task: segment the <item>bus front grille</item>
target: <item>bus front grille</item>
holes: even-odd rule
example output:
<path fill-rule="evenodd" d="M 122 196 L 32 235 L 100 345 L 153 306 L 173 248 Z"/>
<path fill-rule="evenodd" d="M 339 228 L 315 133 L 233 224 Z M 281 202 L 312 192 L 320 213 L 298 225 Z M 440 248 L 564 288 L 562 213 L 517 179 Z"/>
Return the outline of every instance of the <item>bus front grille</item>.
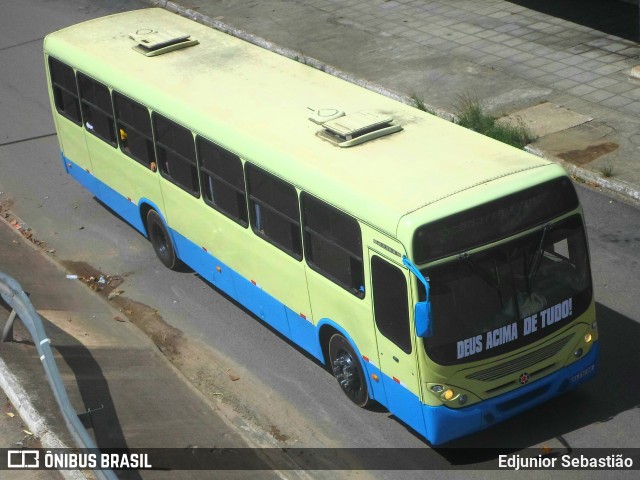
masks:
<path fill-rule="evenodd" d="M 495 366 L 469 374 L 466 378 L 475 380 L 486 381 L 492 381 L 511 374 L 524 371 L 529 367 L 535 364 L 545 360 L 551 357 L 560 351 L 570 340 L 575 334 L 571 334 L 556 341 L 540 349 L 523 356 Z"/>

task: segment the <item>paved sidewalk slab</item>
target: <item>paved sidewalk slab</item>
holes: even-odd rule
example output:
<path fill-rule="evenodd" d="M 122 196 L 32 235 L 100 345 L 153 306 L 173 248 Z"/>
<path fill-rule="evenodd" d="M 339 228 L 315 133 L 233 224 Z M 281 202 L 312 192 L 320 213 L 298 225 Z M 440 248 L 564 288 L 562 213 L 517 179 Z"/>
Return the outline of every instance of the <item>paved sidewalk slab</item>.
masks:
<path fill-rule="evenodd" d="M 621 2 L 599 2 L 592 0 L 559 2 L 526 2 L 499 0 L 474 0 L 445 2 L 432 0 L 322 0 L 304 3 L 281 0 L 258 2 L 239 2 L 232 0 L 146 0 L 149 4 L 164 7 L 307 64 L 409 103 L 416 96 L 429 108 L 446 118 L 455 113 L 461 97 L 477 97 L 493 115 L 500 116 L 545 102 L 552 103 L 612 128 L 609 142 L 618 148 L 595 149 L 597 155 L 580 156 L 583 162 L 569 165 L 571 173 L 598 185 L 640 200 L 640 79 L 631 74 L 640 66 L 638 7 Z M 546 150 L 537 145 L 531 150 L 552 160 L 561 158 L 554 154 L 565 141 L 564 134 L 560 144 L 554 144 L 556 131 L 543 134 Z M 613 165 L 612 177 L 604 178 L 600 172 L 608 165 Z"/>
<path fill-rule="evenodd" d="M 66 272 L 45 255 L 44 251 L 29 243 L 4 221 L 0 219 L 0 270 L 16 279 L 29 294 L 32 302 L 41 316 L 71 401 L 78 413 L 93 411 L 92 415 L 84 415 L 83 422 L 101 448 L 186 448 L 190 446 L 221 447 L 245 447 L 249 445 L 236 426 L 209 403 L 184 379 L 139 329 L 121 318 L 122 314 L 79 281 L 66 279 Z M 48 385 L 31 339 L 22 326 L 16 321 L 13 343 L 0 343 L 0 355 L 50 429 L 67 445 L 73 445 Z M 134 471 L 123 474 L 121 478 L 161 478 L 172 479 L 211 478 L 210 472 L 183 472 Z M 0 425 L 0 441 L 7 446 L 15 442 L 16 430 L 6 431 Z M 5 307 L 0 307 L 0 327 L 9 313 Z M 248 473 L 236 472 L 231 478 L 248 478 Z"/>
<path fill-rule="evenodd" d="M 544 103 L 516 111 L 500 119 L 501 122 L 505 122 L 517 125 L 522 124 L 527 127 L 536 138 L 542 137 L 550 134 L 568 129 L 591 121 L 592 118 L 578 113 L 566 108 L 545 101 Z"/>

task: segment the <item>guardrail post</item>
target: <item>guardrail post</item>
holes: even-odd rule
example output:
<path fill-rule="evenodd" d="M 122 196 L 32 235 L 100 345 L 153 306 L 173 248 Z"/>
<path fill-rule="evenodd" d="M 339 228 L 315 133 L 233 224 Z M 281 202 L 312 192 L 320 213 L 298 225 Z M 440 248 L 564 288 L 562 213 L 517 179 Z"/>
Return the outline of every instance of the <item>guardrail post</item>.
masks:
<path fill-rule="evenodd" d="M 91 450 L 97 449 L 95 440 L 90 436 L 73 407 L 67 393 L 55 361 L 49 338 L 46 334 L 42 321 L 29 299 L 27 293 L 23 290 L 18 282 L 0 271 L 0 297 L 12 310 L 2 336 L 2 341 L 13 337 L 13 324 L 16 317 L 20 319 L 23 325 L 30 334 L 35 344 L 37 354 L 41 361 L 45 374 L 68 429 L 79 448 Z M 111 469 L 102 470 L 94 469 L 95 476 L 101 480 L 119 480 Z"/>
<path fill-rule="evenodd" d="M 3 330 L 1 341 L 4 343 L 11 342 L 13 341 L 13 327 L 14 321 L 17 315 L 16 309 L 13 309 L 10 314 Z"/>

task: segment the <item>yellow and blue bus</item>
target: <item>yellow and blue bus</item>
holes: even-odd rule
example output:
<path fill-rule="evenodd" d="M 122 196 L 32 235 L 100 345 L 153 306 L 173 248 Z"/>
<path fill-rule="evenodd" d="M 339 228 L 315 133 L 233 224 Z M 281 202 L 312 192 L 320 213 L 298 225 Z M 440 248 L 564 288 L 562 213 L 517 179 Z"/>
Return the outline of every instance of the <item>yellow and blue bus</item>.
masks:
<path fill-rule="evenodd" d="M 582 211 L 572 182 L 559 166 L 485 137 L 401 103 L 160 9 L 123 13 L 82 23 L 48 35 L 43 43 L 51 104 L 65 171 L 150 240 L 161 262 L 172 269 L 182 262 L 330 368 L 350 400 L 362 408 L 375 400 L 434 445 L 489 427 L 579 385 L 595 375 L 599 348 L 588 250 Z"/>

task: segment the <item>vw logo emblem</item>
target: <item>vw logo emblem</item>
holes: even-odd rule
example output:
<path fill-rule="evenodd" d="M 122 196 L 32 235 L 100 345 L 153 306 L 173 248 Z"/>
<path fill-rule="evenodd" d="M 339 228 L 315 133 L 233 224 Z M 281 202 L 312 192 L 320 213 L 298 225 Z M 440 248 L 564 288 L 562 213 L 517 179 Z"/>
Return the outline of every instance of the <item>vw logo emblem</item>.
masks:
<path fill-rule="evenodd" d="M 530 378 L 529 374 L 525 372 L 520 375 L 519 380 L 520 384 L 522 385 L 527 384 Z"/>

